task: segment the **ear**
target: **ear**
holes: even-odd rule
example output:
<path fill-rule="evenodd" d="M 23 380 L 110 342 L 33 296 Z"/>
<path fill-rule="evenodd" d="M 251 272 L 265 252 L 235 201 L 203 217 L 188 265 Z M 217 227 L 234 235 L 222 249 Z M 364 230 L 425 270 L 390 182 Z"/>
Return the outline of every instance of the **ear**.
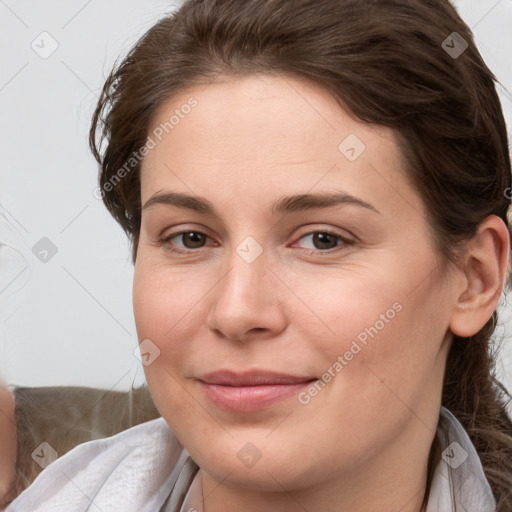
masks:
<path fill-rule="evenodd" d="M 468 242 L 464 256 L 461 262 L 461 268 L 462 276 L 461 285 L 458 289 L 450 324 L 450 329 L 453 334 L 462 337 L 468 337 L 477 333 L 487 322 L 498 305 L 506 280 L 509 265 L 510 239 L 507 225 L 498 217 L 492 214 L 481 224 L 472 239 Z"/>

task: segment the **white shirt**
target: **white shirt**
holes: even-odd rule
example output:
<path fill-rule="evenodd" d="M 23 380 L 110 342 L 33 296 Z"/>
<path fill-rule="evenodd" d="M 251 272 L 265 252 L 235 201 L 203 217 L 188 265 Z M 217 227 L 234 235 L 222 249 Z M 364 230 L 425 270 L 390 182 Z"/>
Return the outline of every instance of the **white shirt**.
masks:
<path fill-rule="evenodd" d="M 131 428 L 111 437 L 83 443 L 53 462 L 36 478 L 34 482 L 7 507 L 7 512 L 204 512 L 201 485 L 201 471 L 172 433 L 162 417 Z M 477 453 L 461 423 L 443 406 L 436 435 L 443 450 L 442 458 L 435 469 L 428 501 L 427 512 L 495 512 L 496 504 Z"/>

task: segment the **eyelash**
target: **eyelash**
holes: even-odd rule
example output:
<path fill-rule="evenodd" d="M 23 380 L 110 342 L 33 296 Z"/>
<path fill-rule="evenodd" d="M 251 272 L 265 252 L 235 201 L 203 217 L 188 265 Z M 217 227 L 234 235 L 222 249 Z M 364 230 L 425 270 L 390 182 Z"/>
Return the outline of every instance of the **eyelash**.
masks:
<path fill-rule="evenodd" d="M 321 249 L 302 249 L 309 254 L 328 253 L 336 252 L 340 247 L 353 245 L 355 242 L 329 229 L 325 229 L 323 230 L 317 230 L 308 232 L 299 237 L 298 240 L 308 236 L 321 233 L 322 234 L 327 234 L 336 238 L 343 243 L 332 248 L 323 250 Z M 189 233 L 194 233 L 202 235 L 209 238 L 205 233 L 197 230 L 185 230 L 173 233 L 159 240 L 159 245 L 166 245 L 166 250 L 180 254 L 190 254 L 204 248 L 203 246 L 196 249 L 178 249 L 172 246 L 170 242 L 173 239 L 181 235 Z"/>

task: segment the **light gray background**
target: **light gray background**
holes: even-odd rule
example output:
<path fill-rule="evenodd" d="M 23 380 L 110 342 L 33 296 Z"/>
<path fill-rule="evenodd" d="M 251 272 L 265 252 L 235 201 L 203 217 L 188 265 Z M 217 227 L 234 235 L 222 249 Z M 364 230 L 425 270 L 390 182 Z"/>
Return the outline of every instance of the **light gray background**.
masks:
<path fill-rule="evenodd" d="M 115 59 L 126 52 L 137 38 L 165 13 L 171 11 L 176 2 L 119 0 L 59 1 L 0 1 L 0 105 L 1 111 L 0 246 L 0 373 L 12 384 L 32 386 L 49 385 L 85 385 L 122 390 L 145 381 L 141 365 L 132 352 L 137 345 L 131 298 L 132 265 L 126 237 L 92 192 L 96 186 L 97 168 L 88 150 L 87 139 L 90 118 L 103 82 Z M 512 65 L 510 54 L 512 43 L 512 3 L 508 0 L 459 0 L 455 4 L 462 16 L 473 30 L 484 58 L 503 85 L 498 88 L 508 124 L 512 128 Z M 500 354 L 500 372 L 507 387 L 512 389 L 512 307 L 511 298 L 502 310 L 503 322 L 498 333 L 508 338 Z M 57 253 L 44 264 L 31 251 L 42 237 L 47 237 L 57 247 Z M 32 47 L 45 56 L 53 44 L 59 47 L 47 58 L 42 58 Z"/>

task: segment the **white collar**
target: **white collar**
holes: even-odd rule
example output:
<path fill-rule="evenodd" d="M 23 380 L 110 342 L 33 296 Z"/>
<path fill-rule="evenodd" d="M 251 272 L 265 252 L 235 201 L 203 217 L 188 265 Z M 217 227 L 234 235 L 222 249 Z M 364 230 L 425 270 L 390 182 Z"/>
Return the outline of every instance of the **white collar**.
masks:
<path fill-rule="evenodd" d="M 484 472 L 479 456 L 466 431 L 454 415 L 446 408 L 442 406 L 436 435 L 442 449 L 442 456 L 434 472 L 427 507 L 427 512 L 495 512 L 496 504 L 493 494 Z"/>

